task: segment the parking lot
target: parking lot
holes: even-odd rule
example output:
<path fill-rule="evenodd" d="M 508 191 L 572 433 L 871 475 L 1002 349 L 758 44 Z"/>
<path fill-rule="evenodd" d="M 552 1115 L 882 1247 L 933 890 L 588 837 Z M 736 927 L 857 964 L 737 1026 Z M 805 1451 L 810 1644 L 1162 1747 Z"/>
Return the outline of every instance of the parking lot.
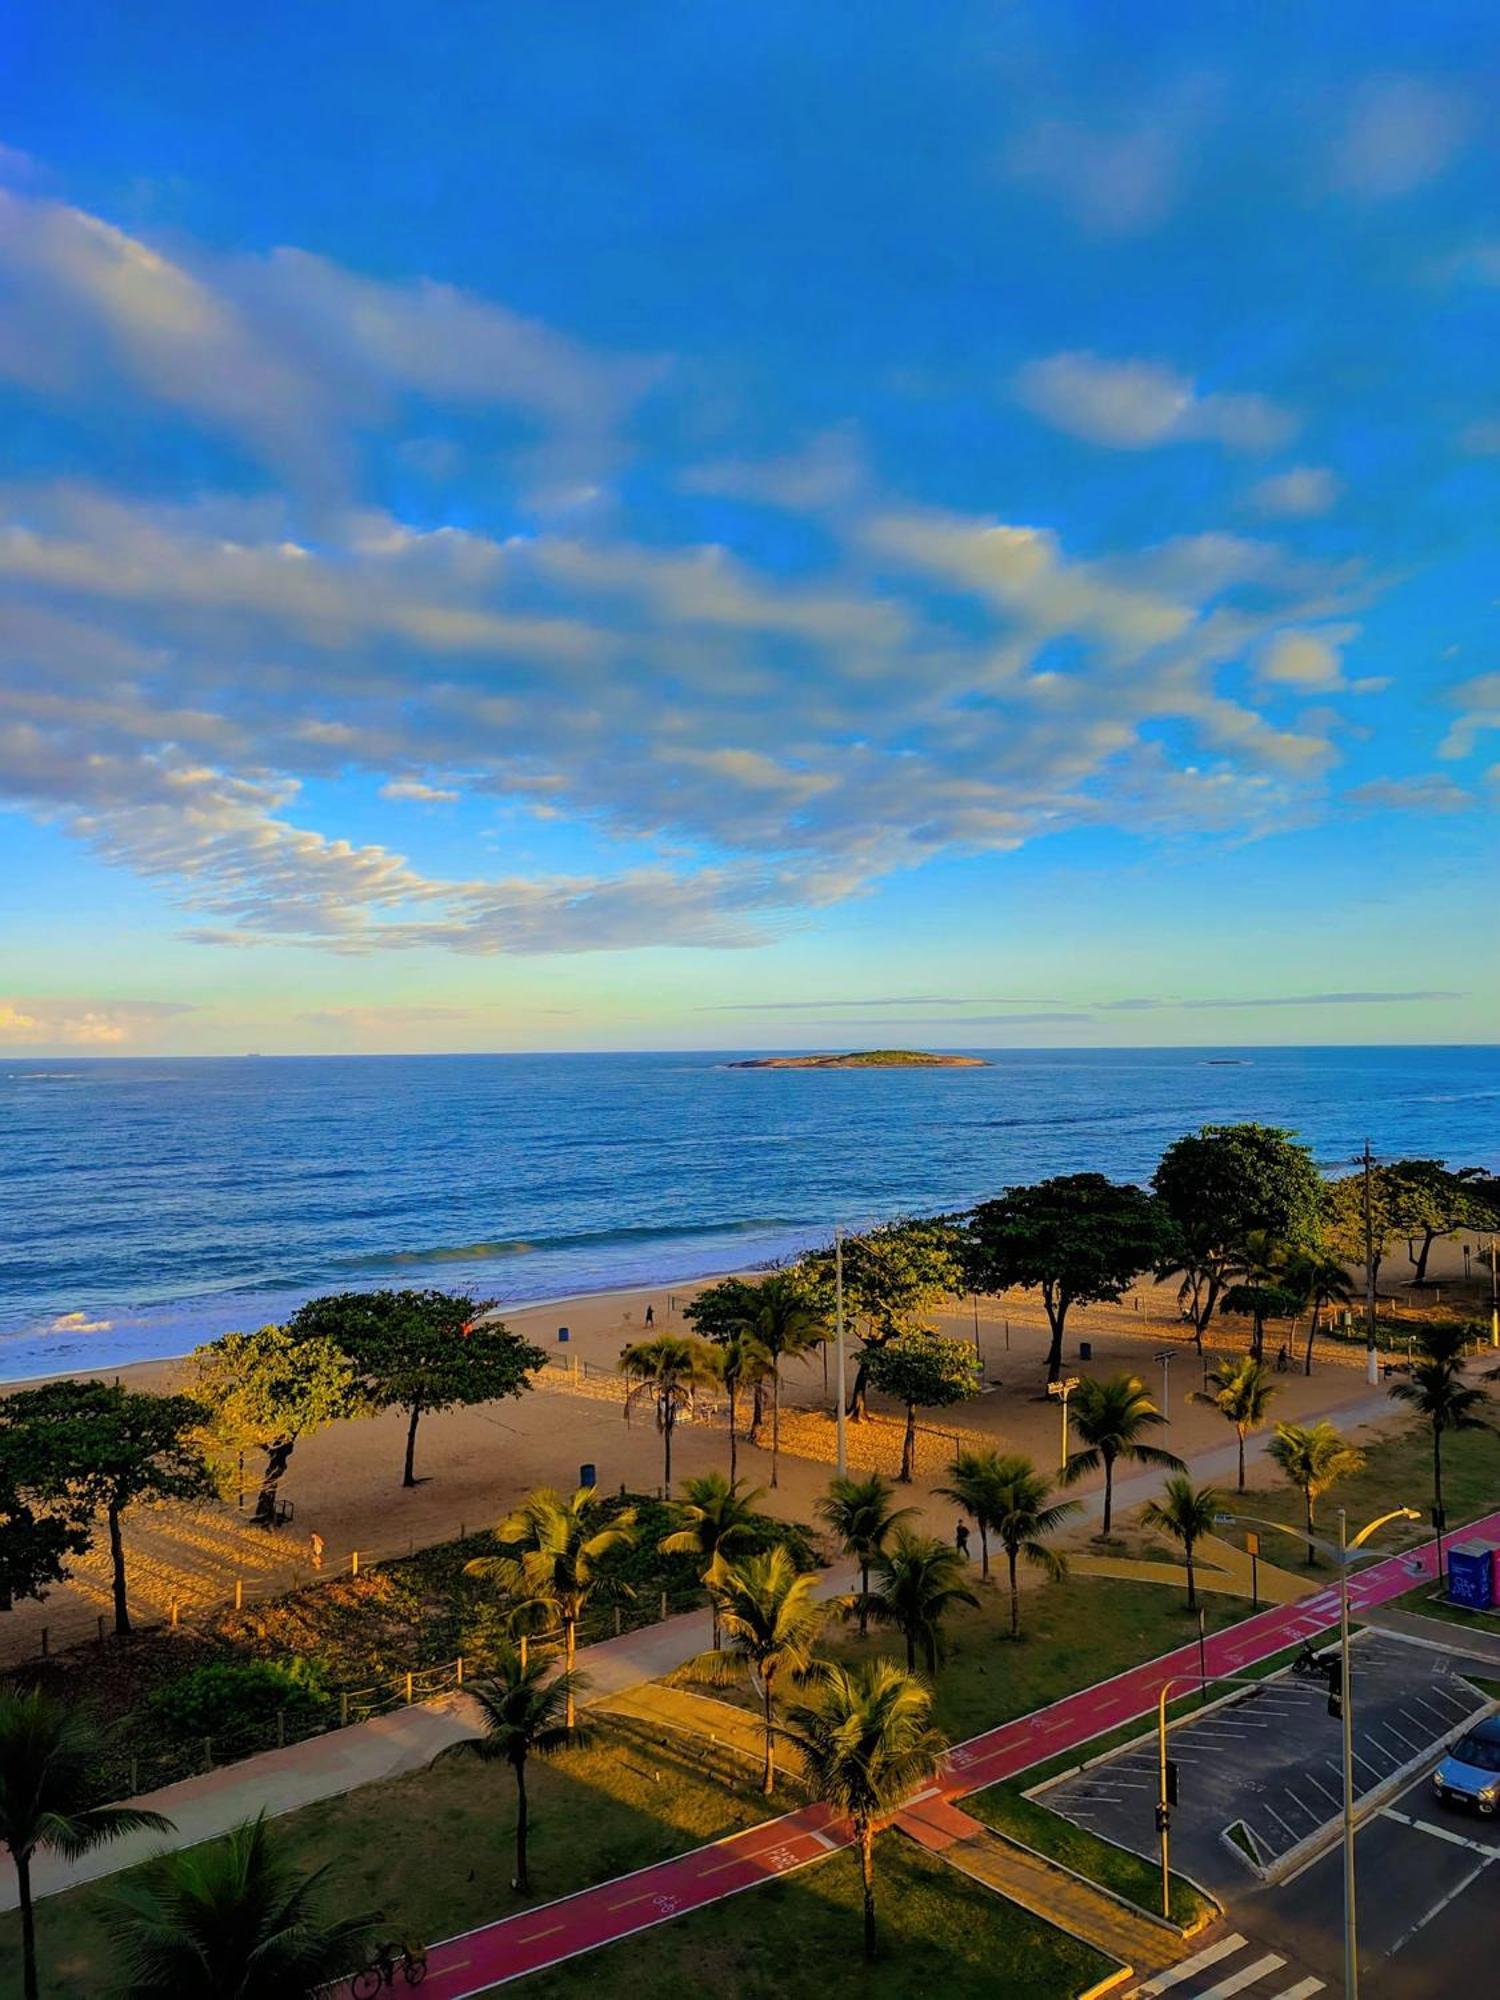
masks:
<path fill-rule="evenodd" d="M 1326 1685 L 1286 1673 L 1239 1701 L 1211 1708 L 1200 1719 L 1180 1724 L 1169 1734 L 1168 1754 L 1178 1767 L 1179 1802 L 1172 1815 L 1173 1865 L 1211 1889 L 1242 1894 L 1252 1879 L 1248 1863 L 1223 1835 L 1240 1826 L 1262 1868 L 1270 1871 L 1342 1812 L 1341 1724 L 1329 1715 Z M 1423 1757 L 1441 1738 L 1489 1706 L 1449 1654 L 1369 1631 L 1355 1641 L 1352 1658 L 1356 1791 L 1362 1797 Z M 1051 1785 L 1038 1796 L 1052 1811 L 1147 1857 L 1157 1852 L 1154 1812 L 1158 1788 L 1156 1739 L 1153 1732 L 1117 1756 Z M 1432 1836 L 1419 1836 L 1430 1847 L 1452 1846 Z M 1423 1866 L 1439 1861 L 1420 1848 Z"/>

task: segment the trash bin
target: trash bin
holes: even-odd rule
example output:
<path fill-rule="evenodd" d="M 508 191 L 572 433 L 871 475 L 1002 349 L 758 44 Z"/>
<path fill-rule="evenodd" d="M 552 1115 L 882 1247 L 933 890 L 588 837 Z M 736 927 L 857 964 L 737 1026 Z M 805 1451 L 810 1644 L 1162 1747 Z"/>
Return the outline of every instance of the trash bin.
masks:
<path fill-rule="evenodd" d="M 1450 1602 L 1472 1609 L 1489 1610 L 1493 1601 L 1494 1552 L 1488 1544 L 1472 1542 L 1450 1547 L 1447 1553 L 1447 1595 Z"/>
<path fill-rule="evenodd" d="M 1079 1341 L 1078 1360 L 1085 1362 L 1092 1360 L 1092 1341 Z"/>
<path fill-rule="evenodd" d="M 597 1483 L 596 1466 L 592 1463 L 582 1463 L 579 1468 L 579 1487 L 594 1487 Z"/>
<path fill-rule="evenodd" d="M 570 1329 L 566 1326 L 559 1326 L 557 1333 L 557 1338 L 560 1343 L 567 1343 L 570 1338 Z"/>

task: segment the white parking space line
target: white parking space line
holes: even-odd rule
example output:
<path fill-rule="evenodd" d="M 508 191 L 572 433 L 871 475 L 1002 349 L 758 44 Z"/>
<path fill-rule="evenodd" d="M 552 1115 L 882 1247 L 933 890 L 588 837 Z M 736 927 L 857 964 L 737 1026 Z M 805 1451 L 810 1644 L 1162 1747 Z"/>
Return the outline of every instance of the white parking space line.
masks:
<path fill-rule="evenodd" d="M 1415 1755 L 1423 1754 L 1428 1746 L 1420 1740 L 1414 1741 L 1401 1730 L 1396 1728 L 1395 1723 L 1387 1721 L 1383 1725 L 1387 1732 L 1393 1736 Z M 1403 1722 L 1414 1723 L 1416 1727 L 1421 1728 L 1420 1722 L 1411 1717 L 1404 1711 L 1400 1711 Z"/>
<path fill-rule="evenodd" d="M 1264 1808 L 1267 1813 L 1282 1829 L 1292 1844 L 1296 1843 L 1298 1837 L 1293 1828 L 1267 1803 Z"/>
<path fill-rule="evenodd" d="M 1341 1800 L 1309 1770 L 1303 1774 L 1308 1782 L 1318 1790 L 1335 1808 L 1340 1808 Z"/>
<path fill-rule="evenodd" d="M 1243 1948 L 1247 1941 L 1239 1933 L 1232 1933 L 1143 1984 L 1136 1990 L 1140 2000 L 1151 2000 Z"/>
<path fill-rule="evenodd" d="M 1274 1953 L 1269 1953 L 1249 1966 L 1235 1972 L 1198 1996 L 1198 2000 L 1227 2000 L 1264 1977 L 1280 1969 L 1286 1962 L 1283 1957 Z"/>

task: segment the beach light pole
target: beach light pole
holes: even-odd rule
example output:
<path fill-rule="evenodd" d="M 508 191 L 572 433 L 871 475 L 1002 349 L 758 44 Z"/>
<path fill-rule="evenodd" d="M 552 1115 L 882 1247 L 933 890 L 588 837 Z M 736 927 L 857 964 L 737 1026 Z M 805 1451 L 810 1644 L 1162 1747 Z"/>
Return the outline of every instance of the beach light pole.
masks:
<path fill-rule="evenodd" d="M 1170 1367 L 1175 1355 L 1173 1350 L 1163 1350 L 1156 1353 L 1154 1359 L 1161 1366 L 1163 1387 L 1162 1412 L 1165 1423 L 1171 1425 L 1170 1409 L 1169 1376 Z"/>
<path fill-rule="evenodd" d="M 836 1470 L 838 1478 L 846 1477 L 846 1377 L 843 1275 L 843 1225 L 836 1225 L 834 1236 L 835 1260 L 836 1374 Z"/>
<path fill-rule="evenodd" d="M 1358 2000 L 1357 1911 L 1355 1848 L 1355 1804 L 1349 1594 L 1349 1569 L 1354 1558 L 1372 1535 L 1393 1520 L 1420 1520 L 1419 1510 L 1401 1505 L 1368 1522 L 1351 1539 L 1348 1534 L 1346 1510 L 1338 1509 L 1338 1540 L 1336 1545 L 1281 1523 L 1247 1515 L 1230 1515 L 1219 1518 L 1273 1528 L 1332 1557 L 1338 1566 L 1340 1654 L 1338 1707 L 1341 1723 L 1343 1764 L 1344 1955 L 1346 2000 Z"/>
<path fill-rule="evenodd" d="M 1057 1382 L 1049 1382 L 1047 1386 L 1048 1394 L 1059 1400 L 1061 1409 L 1061 1470 L 1066 1471 L 1069 1453 L 1068 1406 L 1069 1398 L 1078 1385 L 1080 1378 L 1067 1377 Z"/>

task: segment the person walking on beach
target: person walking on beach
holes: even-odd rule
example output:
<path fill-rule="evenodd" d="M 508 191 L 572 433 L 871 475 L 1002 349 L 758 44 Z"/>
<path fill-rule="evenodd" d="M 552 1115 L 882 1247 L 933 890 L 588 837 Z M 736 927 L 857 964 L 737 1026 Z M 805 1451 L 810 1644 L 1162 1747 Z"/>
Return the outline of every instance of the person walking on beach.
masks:
<path fill-rule="evenodd" d="M 645 1327 L 650 1328 L 654 1327 L 654 1304 L 648 1303 L 645 1309 L 644 1323 Z"/>
<path fill-rule="evenodd" d="M 309 1537 L 309 1550 L 311 1566 L 314 1572 L 320 1572 L 322 1567 L 325 1544 L 322 1536 L 314 1530 Z"/>
<path fill-rule="evenodd" d="M 955 1543 L 958 1554 L 967 1561 L 970 1557 L 970 1530 L 966 1523 L 961 1519 L 956 1523 L 955 1534 Z"/>

